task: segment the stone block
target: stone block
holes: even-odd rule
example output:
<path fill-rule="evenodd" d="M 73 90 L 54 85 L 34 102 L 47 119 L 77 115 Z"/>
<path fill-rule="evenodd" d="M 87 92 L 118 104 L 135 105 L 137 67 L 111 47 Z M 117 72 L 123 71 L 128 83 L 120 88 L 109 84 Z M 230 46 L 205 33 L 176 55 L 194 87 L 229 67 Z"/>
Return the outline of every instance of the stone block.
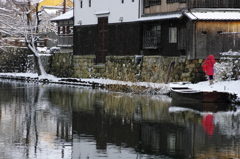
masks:
<path fill-rule="evenodd" d="M 190 77 L 190 73 L 183 73 L 180 75 L 184 78 L 186 78 Z"/>

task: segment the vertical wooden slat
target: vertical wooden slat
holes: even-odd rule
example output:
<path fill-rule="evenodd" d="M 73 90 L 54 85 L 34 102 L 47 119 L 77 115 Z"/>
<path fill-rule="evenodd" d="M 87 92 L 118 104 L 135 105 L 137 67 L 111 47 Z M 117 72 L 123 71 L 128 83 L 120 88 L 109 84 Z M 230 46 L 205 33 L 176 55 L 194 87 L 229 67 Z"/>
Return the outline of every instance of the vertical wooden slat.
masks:
<path fill-rule="evenodd" d="M 98 50 L 96 56 L 96 62 L 99 63 L 103 63 L 105 62 L 105 58 L 108 52 L 108 18 L 106 17 L 101 17 L 103 18 L 98 18 Z"/>

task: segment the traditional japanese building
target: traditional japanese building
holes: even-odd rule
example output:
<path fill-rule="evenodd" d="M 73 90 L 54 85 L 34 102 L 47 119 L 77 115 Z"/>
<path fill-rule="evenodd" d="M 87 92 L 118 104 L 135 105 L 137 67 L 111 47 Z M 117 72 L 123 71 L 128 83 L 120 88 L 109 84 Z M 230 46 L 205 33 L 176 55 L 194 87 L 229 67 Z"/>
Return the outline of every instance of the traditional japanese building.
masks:
<path fill-rule="evenodd" d="M 196 64 L 192 68 L 185 69 L 186 63 L 181 66 L 182 72 L 189 72 L 186 76 L 198 76 L 199 70 L 192 75 L 191 71 L 195 67 L 200 68 L 201 62 L 208 54 L 213 54 L 218 60 L 220 52 L 225 52 L 231 50 L 240 50 L 239 40 L 240 26 L 240 4 L 235 0 L 216 0 L 212 1 L 200 0 L 116 0 L 75 0 L 74 15 L 74 55 L 80 58 L 84 56 L 91 56 L 94 60 L 94 64 L 104 64 L 115 61 L 116 63 L 116 57 L 130 56 L 135 58 L 135 63 L 138 64 L 142 57 L 148 59 L 154 56 L 161 59 L 169 57 L 174 58 L 178 57 L 185 60 L 201 60 Z M 158 71 L 159 66 L 151 66 L 146 73 L 144 79 L 151 76 L 157 72 L 165 74 L 171 74 L 174 64 L 178 60 L 171 59 Z M 135 71 L 135 77 L 142 71 L 140 66 L 139 71 Z M 154 82 L 161 78 L 156 76 L 154 80 L 147 79 Z M 178 73 L 177 78 L 183 79 L 181 73 Z M 147 61 L 159 61 L 156 63 L 164 63 L 156 59 Z M 107 72 L 112 68 L 106 69 Z"/>
<path fill-rule="evenodd" d="M 73 51 L 73 10 L 71 10 L 67 12 L 63 14 L 62 14 L 59 16 L 52 19 L 51 18 L 51 22 L 56 23 L 57 23 L 57 29 L 58 27 L 57 36 L 58 36 L 57 41 L 57 46 L 60 47 L 61 52 L 68 52 L 72 53 Z"/>
<path fill-rule="evenodd" d="M 217 0 L 213 2 L 205 2 L 205 0 L 143 0 L 139 1 L 135 0 L 127 1 L 122 0 L 116 1 L 106 0 L 102 1 L 92 0 L 76 0 L 74 9 L 76 38 L 75 42 L 77 42 L 75 54 L 95 54 L 98 62 L 105 62 L 104 57 L 108 55 L 154 55 L 173 56 L 186 55 L 189 59 L 203 58 L 211 53 L 217 56 L 219 52 L 227 51 L 230 49 L 239 50 L 239 42 L 238 38 L 240 14 L 240 5 L 233 0 Z"/>

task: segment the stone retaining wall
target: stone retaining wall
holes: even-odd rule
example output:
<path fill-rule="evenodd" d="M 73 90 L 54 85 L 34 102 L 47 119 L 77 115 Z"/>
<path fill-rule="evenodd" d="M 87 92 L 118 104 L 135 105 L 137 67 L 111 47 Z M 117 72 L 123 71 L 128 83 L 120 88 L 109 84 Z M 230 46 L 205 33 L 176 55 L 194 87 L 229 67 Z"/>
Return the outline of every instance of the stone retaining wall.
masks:
<path fill-rule="evenodd" d="M 28 56 L 30 53 L 30 52 L 27 48 L 17 47 L 2 47 L 2 49 L 0 51 L 0 72 L 26 72 L 27 70 L 28 65 L 27 60 Z"/>
<path fill-rule="evenodd" d="M 73 56 L 73 60 L 74 74 L 73 76 L 77 78 L 90 78 L 94 75 L 91 74 L 94 74 L 93 68 L 95 59 L 95 56 L 91 55 L 82 56 L 78 55 L 74 55 L 76 56 Z"/>
<path fill-rule="evenodd" d="M 110 56 L 106 57 L 106 63 L 103 65 L 95 65 L 95 56 L 82 56 L 78 55 L 73 57 L 74 73 L 73 77 L 82 78 L 105 78 L 124 81 L 133 81 L 131 82 L 139 81 L 152 82 L 163 83 L 183 81 L 189 81 L 194 83 L 205 80 L 205 75 L 201 67 L 203 59 L 193 60 L 188 60 L 184 57 L 174 57 L 152 56 Z"/>
<path fill-rule="evenodd" d="M 106 56 L 106 63 L 95 65 L 95 55 L 88 55 L 82 56 L 78 55 L 74 55 L 71 53 L 53 53 L 52 55 L 48 54 L 41 56 L 42 61 L 45 69 L 47 73 L 60 77 L 90 78 L 104 78 L 116 80 L 137 82 L 136 81 L 154 82 L 161 83 L 175 82 L 182 81 L 189 81 L 194 83 L 205 80 L 205 75 L 201 68 L 202 63 L 204 59 L 194 60 L 188 60 L 184 57 L 175 57 L 153 56 L 143 56 L 139 55 L 135 56 Z M 0 72 L 34 72 L 35 69 L 31 54 L 27 48 L 7 47 L 5 50 L 8 52 L 0 51 Z"/>
<path fill-rule="evenodd" d="M 50 59 L 50 66 L 48 73 L 49 73 L 57 77 L 72 77 L 74 73 L 73 68 L 74 70 L 73 63 L 73 57 L 72 53 L 53 53 Z"/>
<path fill-rule="evenodd" d="M 34 56 L 32 55 L 28 55 L 27 60 L 27 71 L 25 72 L 36 73 L 37 73 L 37 70 L 35 66 Z M 44 68 L 47 73 L 49 73 L 50 69 L 50 61 L 51 55 L 47 55 L 44 54 L 40 55 L 41 61 Z"/>

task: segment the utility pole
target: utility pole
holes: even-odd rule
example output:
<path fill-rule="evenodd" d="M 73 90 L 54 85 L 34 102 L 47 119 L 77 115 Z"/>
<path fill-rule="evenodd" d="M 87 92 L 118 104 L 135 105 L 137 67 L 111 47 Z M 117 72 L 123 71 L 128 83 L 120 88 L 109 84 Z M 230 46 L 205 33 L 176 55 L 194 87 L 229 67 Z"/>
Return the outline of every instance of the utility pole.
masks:
<path fill-rule="evenodd" d="M 63 14 L 66 13 L 66 0 L 64 0 L 63 5 Z"/>
<path fill-rule="evenodd" d="M 63 3 L 63 14 L 66 13 L 66 0 L 64 0 Z M 66 26 L 63 26 L 63 34 L 66 34 Z"/>

